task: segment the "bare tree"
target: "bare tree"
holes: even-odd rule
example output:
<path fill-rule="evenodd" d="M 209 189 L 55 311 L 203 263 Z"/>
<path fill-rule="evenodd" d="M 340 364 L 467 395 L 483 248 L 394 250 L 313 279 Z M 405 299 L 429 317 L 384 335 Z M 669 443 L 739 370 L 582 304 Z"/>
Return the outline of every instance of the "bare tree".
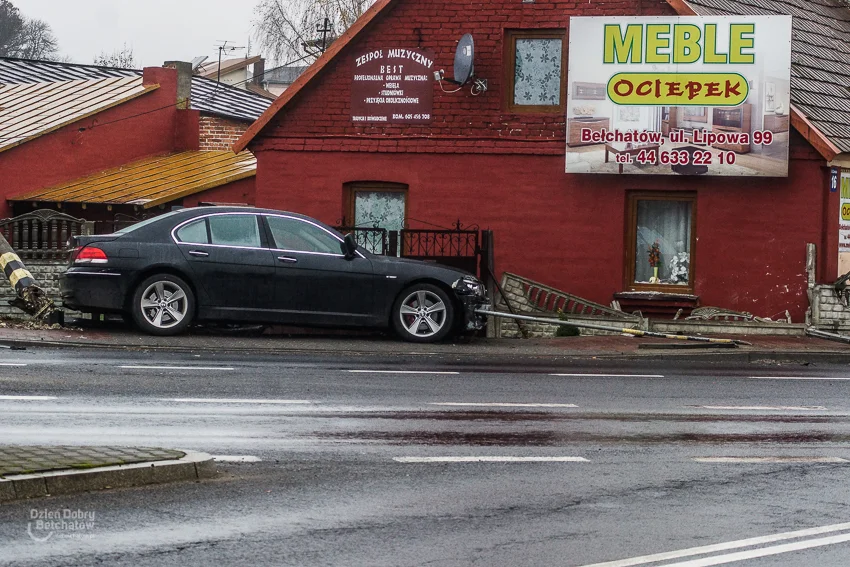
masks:
<path fill-rule="evenodd" d="M 129 47 L 125 43 L 122 48 L 114 50 L 108 54 L 102 51 L 99 55 L 95 56 L 93 61 L 95 65 L 123 68 L 135 68 L 136 64 L 133 48 Z"/>
<path fill-rule="evenodd" d="M 58 58 L 58 43 L 49 25 L 42 20 L 33 19 L 29 19 L 25 21 L 23 28 L 23 44 L 19 50 L 19 57 L 30 59 L 41 59 L 54 60 Z"/>
<path fill-rule="evenodd" d="M 20 14 L 19 10 L 8 0 L 0 0 L 0 57 L 16 57 L 32 59 L 58 59 L 58 46 L 57 41 L 49 25 L 45 21 L 34 19 L 29 19 Z"/>
<path fill-rule="evenodd" d="M 375 0 L 261 0 L 256 8 L 255 37 L 268 58 L 279 64 L 302 59 L 309 63 L 319 56 L 323 51 L 329 45 L 356 21 Z M 327 19 L 328 26 L 324 27 Z"/>
<path fill-rule="evenodd" d="M 17 56 L 22 42 L 22 36 L 24 24 L 24 20 L 16 7 L 7 0 L 0 0 L 0 57 L 4 57 Z"/>

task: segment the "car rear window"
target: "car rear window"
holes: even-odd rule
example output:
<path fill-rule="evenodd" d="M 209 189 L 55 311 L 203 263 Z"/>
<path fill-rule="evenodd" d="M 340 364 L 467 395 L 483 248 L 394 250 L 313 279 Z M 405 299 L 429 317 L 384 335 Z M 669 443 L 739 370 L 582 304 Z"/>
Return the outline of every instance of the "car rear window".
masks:
<path fill-rule="evenodd" d="M 200 219 L 202 220 L 195 221 L 183 226 L 177 231 L 176 235 L 179 241 L 184 243 L 201 244 L 209 244 L 209 238 L 207 228 L 206 219 Z"/>
<path fill-rule="evenodd" d="M 135 224 L 133 224 L 114 232 L 117 234 L 127 234 L 156 222 L 167 219 L 169 217 L 179 214 L 182 210 L 176 210 L 141 221 Z"/>

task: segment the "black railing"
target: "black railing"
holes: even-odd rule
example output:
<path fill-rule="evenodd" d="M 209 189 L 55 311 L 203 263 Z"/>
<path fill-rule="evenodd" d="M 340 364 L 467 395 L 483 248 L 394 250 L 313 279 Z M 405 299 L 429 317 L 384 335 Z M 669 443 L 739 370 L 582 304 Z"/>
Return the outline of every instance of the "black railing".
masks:
<path fill-rule="evenodd" d="M 84 232 L 86 223 L 84 219 L 79 219 L 60 212 L 44 209 L 41 209 L 15 217 L 0 220 L 0 231 L 10 245 L 22 259 L 54 259 L 63 258 L 68 250 L 68 242 L 71 236 L 78 235 Z"/>
<path fill-rule="evenodd" d="M 479 230 L 437 230 L 415 229 L 403 229 L 401 233 L 401 255 L 406 257 L 451 258 L 464 258 L 475 257 L 479 252 Z"/>
<path fill-rule="evenodd" d="M 342 227 L 333 227 L 342 234 L 351 234 L 355 237 L 355 242 L 361 247 L 371 253 L 382 255 L 396 255 L 394 254 L 389 254 L 388 245 L 388 230 L 380 228 Z"/>

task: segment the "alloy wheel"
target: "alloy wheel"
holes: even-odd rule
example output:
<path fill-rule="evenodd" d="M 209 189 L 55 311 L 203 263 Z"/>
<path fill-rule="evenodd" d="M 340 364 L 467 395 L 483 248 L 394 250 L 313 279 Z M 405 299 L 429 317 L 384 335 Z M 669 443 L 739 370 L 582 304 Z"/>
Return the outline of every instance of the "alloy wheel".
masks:
<path fill-rule="evenodd" d="M 141 295 L 140 305 L 142 314 L 147 322 L 158 329 L 168 329 L 177 325 L 185 318 L 189 308 L 189 303 L 185 291 L 174 282 L 164 280 L 151 283 Z"/>
<path fill-rule="evenodd" d="M 401 323 L 408 333 L 419 338 L 426 338 L 437 334 L 446 325 L 446 305 L 438 295 L 428 290 L 417 290 L 408 295 L 400 304 L 399 315 Z"/>

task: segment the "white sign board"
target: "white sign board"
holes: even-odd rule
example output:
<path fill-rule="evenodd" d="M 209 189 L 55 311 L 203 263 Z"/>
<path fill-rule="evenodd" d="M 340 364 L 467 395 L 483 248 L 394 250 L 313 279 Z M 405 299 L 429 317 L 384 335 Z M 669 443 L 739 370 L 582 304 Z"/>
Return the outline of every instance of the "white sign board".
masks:
<path fill-rule="evenodd" d="M 791 16 L 714 16 L 704 17 L 571 17 L 567 109 L 567 173 L 739 176 L 783 177 L 788 175 L 791 45 Z"/>

